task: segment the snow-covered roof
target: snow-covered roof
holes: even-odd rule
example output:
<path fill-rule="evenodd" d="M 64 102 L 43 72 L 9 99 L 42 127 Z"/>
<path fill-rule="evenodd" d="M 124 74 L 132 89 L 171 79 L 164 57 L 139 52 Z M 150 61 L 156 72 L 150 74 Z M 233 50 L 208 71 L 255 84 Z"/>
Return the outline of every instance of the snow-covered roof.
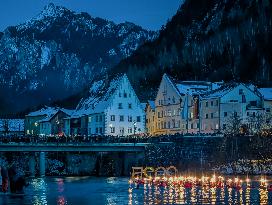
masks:
<path fill-rule="evenodd" d="M 81 99 L 81 100 L 77 106 L 75 111 L 72 115 L 71 118 L 75 118 L 95 113 L 99 113 L 104 112 L 104 111 L 108 106 L 113 95 L 119 87 L 121 85 L 121 81 L 125 78 L 127 78 L 125 74 L 124 75 L 118 76 L 113 79 L 110 83 L 105 82 L 105 80 L 102 84 L 99 80 L 99 83 L 96 82 L 94 88 L 96 89 L 91 89 L 88 97 Z"/>
<path fill-rule="evenodd" d="M 155 108 L 155 101 L 153 101 L 149 100 L 148 103 L 150 106 L 153 111 Z"/>
<path fill-rule="evenodd" d="M 14 132 L 23 131 L 24 131 L 24 119 L 0 119 L 0 132 L 4 132 L 6 128 L 5 128 L 7 125 L 8 131 Z"/>
<path fill-rule="evenodd" d="M 147 103 L 141 103 L 141 106 L 143 110 L 146 108 Z"/>
<path fill-rule="evenodd" d="M 201 95 L 202 99 L 204 99 L 219 98 L 225 95 L 231 91 L 236 87 L 240 85 L 242 83 L 227 83 L 218 88 L 214 90 L 212 90 L 208 92 L 204 93 Z"/>
<path fill-rule="evenodd" d="M 46 122 L 50 121 L 53 117 L 54 116 L 60 111 L 61 111 L 68 115 L 69 116 L 71 116 L 74 111 L 75 110 L 71 110 L 57 107 L 49 107 L 45 106 L 47 107 L 41 109 L 37 111 L 32 112 L 25 116 L 30 117 L 43 116 L 45 117 L 40 120 L 36 122 L 42 123 L 40 122 Z"/>
<path fill-rule="evenodd" d="M 174 77 L 167 76 L 165 73 L 165 75 L 170 81 L 180 94 L 183 95 L 189 94 L 190 95 L 200 94 L 211 90 L 214 88 L 216 88 L 220 87 L 222 83 L 213 83 L 206 81 L 179 81 L 173 78 Z"/>
<path fill-rule="evenodd" d="M 267 100 L 272 100 L 272 88 L 259 88 L 259 91 L 266 101 Z"/>

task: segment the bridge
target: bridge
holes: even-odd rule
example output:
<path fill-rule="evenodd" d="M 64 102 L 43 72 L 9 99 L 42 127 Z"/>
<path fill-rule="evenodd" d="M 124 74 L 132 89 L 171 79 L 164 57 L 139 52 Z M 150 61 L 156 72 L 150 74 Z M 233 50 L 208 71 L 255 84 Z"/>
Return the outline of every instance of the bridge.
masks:
<path fill-rule="evenodd" d="M 129 164 L 131 160 L 139 159 L 144 157 L 144 153 L 146 146 L 150 143 L 95 143 L 91 142 L 83 143 L 50 143 L 40 142 L 36 143 L 10 142 L 8 143 L 0 143 L 0 152 L 16 153 L 17 152 L 24 152 L 29 153 L 25 156 L 29 158 L 29 170 L 30 176 L 35 176 L 36 170 L 36 163 L 40 164 L 39 165 L 39 172 L 40 176 L 44 176 L 46 168 L 46 153 L 57 152 L 66 152 L 69 156 L 69 152 L 94 152 L 99 153 L 99 156 L 104 154 L 109 153 L 114 156 L 123 160 L 123 167 L 125 172 L 128 172 L 129 168 Z M 100 167 L 103 165 L 99 165 Z"/>
<path fill-rule="evenodd" d="M 36 143 L 16 143 L 12 142 L 14 143 L 0 143 L 0 152 L 142 152 L 146 149 L 144 148 L 150 143 L 72 143 Z"/>

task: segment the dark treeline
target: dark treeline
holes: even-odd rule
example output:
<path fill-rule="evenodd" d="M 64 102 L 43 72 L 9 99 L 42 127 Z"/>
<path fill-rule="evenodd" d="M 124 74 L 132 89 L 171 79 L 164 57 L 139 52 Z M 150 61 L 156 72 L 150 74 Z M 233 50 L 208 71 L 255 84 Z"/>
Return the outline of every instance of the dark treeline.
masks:
<path fill-rule="evenodd" d="M 225 1 L 217 0 L 186 0 L 170 21 L 161 29 L 159 37 L 152 42 L 147 42 L 137 50 L 133 55 L 126 59 L 121 61 L 117 66 L 112 69 L 111 74 L 114 75 L 121 72 L 127 72 L 129 77 L 141 99 L 147 99 L 154 96 L 162 76 L 165 72 L 181 80 L 192 80 L 229 81 L 233 80 L 247 82 L 253 82 L 260 86 L 271 86 L 272 46 L 272 5 L 271 1 L 265 0 L 260 1 L 250 0 L 241 0 L 237 1 L 229 0 Z"/>

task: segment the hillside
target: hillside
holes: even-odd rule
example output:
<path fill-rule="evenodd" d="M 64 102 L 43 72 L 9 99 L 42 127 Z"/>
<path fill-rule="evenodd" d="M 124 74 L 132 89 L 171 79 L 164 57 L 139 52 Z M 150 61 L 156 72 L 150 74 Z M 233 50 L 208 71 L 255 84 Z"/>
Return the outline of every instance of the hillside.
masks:
<path fill-rule="evenodd" d="M 227 0 L 223 1 L 219 0 L 185 0 L 184 3 L 173 17 L 161 31 L 159 37 L 152 42 L 146 43 L 134 52 L 134 54 L 121 62 L 111 70 L 113 75 L 119 72 L 127 72 L 129 77 L 141 99 L 144 100 L 154 97 L 158 85 L 164 72 L 166 72 L 175 77 L 181 80 L 237 81 L 252 82 L 260 86 L 271 86 L 272 72 L 272 0 Z"/>
<path fill-rule="evenodd" d="M 132 23 L 127 22 L 118 24 L 99 18 L 95 18 L 86 13 L 76 13 L 65 8 L 52 4 L 48 4 L 41 13 L 27 22 L 17 26 L 12 26 L 5 29 L 3 33 L 0 32 L 0 113 L 12 113 L 24 110 L 24 109 L 42 104 L 47 104 L 73 95 L 90 86 L 94 79 L 102 76 L 122 59 L 127 57 L 142 44 L 153 39 L 158 35 L 155 32 L 146 30 Z"/>

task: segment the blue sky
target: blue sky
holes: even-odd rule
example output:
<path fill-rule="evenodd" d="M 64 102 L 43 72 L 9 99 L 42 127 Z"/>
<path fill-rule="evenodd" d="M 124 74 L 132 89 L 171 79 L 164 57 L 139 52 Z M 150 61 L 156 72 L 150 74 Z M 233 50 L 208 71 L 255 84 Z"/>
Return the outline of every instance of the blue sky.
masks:
<path fill-rule="evenodd" d="M 84 11 L 95 17 L 101 17 L 118 23 L 126 21 L 129 21 L 151 30 L 158 30 L 170 18 L 175 14 L 182 1 L 183 0 L 0 0 L 0 31 L 3 31 L 7 26 L 20 24 L 38 14 L 44 7 L 46 5 L 52 2 L 57 5 L 61 5 L 69 9 L 79 12 Z"/>

